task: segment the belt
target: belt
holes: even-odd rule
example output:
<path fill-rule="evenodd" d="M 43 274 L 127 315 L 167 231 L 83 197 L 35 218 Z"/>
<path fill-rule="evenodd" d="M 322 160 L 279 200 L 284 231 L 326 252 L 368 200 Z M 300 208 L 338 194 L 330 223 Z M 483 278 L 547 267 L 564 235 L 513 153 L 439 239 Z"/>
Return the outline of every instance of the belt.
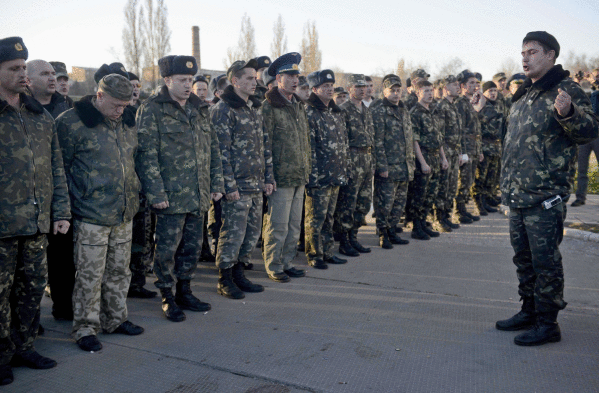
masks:
<path fill-rule="evenodd" d="M 350 146 L 350 148 L 351 150 L 363 153 L 371 153 L 371 147 L 358 147 Z"/>
<path fill-rule="evenodd" d="M 428 148 L 420 146 L 421 150 L 421 151 L 432 154 L 438 154 L 440 152 L 440 148 Z"/>

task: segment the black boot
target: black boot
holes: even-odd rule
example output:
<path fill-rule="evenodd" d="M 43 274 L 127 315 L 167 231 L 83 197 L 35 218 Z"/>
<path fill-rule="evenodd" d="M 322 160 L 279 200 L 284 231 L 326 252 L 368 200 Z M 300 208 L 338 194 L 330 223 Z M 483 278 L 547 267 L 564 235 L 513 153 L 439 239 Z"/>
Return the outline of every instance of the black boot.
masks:
<path fill-rule="evenodd" d="M 219 269 L 219 277 L 217 285 L 217 293 L 228 298 L 235 299 L 242 299 L 246 296 L 244 294 L 237 286 L 233 281 L 232 274 L 232 268 L 224 269 Z"/>
<path fill-rule="evenodd" d="M 379 229 L 379 242 L 380 246 L 384 249 L 393 249 L 393 246 L 390 240 L 388 232 L 386 228 L 383 228 Z"/>
<path fill-rule="evenodd" d="M 424 240 L 430 240 L 430 236 L 423 230 L 422 225 L 420 220 L 414 220 L 413 223 L 413 227 L 411 237 L 415 239 Z"/>
<path fill-rule="evenodd" d="M 211 309 L 211 305 L 207 303 L 202 302 L 192 294 L 189 280 L 179 280 L 176 285 L 176 290 L 175 301 L 180 308 L 184 310 L 197 311 L 199 312 L 208 311 Z"/>
<path fill-rule="evenodd" d="M 479 211 L 480 216 L 487 216 L 488 214 L 487 210 L 486 210 L 482 201 L 482 196 L 480 195 L 478 195 L 474 197 L 474 199 L 475 203 Z"/>
<path fill-rule="evenodd" d="M 559 342 L 561 339 L 561 332 L 557 320 L 558 311 L 555 311 L 547 313 L 537 313 L 537 320 L 535 325 L 532 329 L 520 334 L 514 338 L 515 345 L 526 346 L 537 346 L 552 342 Z"/>
<path fill-rule="evenodd" d="M 536 319 L 534 300 L 533 298 L 524 298 L 522 306 L 521 311 L 516 314 L 510 318 L 505 320 L 501 320 L 496 322 L 496 329 L 504 331 L 514 331 L 528 329 L 535 325 Z"/>
<path fill-rule="evenodd" d="M 487 203 L 487 198 L 483 196 L 481 198 L 482 205 L 485 210 L 489 213 L 495 213 L 499 210 L 491 206 Z"/>
<path fill-rule="evenodd" d="M 352 247 L 357 251 L 360 253 L 370 253 L 372 249 L 364 247 L 358 242 L 357 237 L 358 230 L 354 229 L 349 232 L 349 242 Z"/>
<path fill-rule="evenodd" d="M 160 290 L 162 297 L 162 307 L 164 314 L 167 319 L 171 321 L 176 322 L 185 321 L 186 317 L 175 301 L 171 288 L 161 288 Z"/>
<path fill-rule="evenodd" d="M 14 367 L 24 366 L 33 369 L 48 369 L 56 367 L 57 363 L 55 360 L 45 357 L 41 355 L 34 350 L 14 354 L 11 360 L 11 365 Z"/>
<path fill-rule="evenodd" d="M 264 291 L 264 287 L 261 285 L 253 283 L 245 277 L 244 272 L 244 268 L 243 263 L 239 262 L 233 266 L 232 271 L 232 276 L 233 282 L 241 291 L 246 292 L 251 292 L 255 293 Z"/>
<path fill-rule="evenodd" d="M 9 364 L 0 366 L 0 386 L 4 385 L 8 385 L 14 381 L 14 377 L 11 366 Z"/>
<path fill-rule="evenodd" d="M 354 257 L 360 256 L 360 254 L 357 250 L 353 248 L 349 241 L 348 234 L 346 231 L 345 233 L 341 233 L 340 237 L 340 241 L 339 252 L 344 255 Z"/>
<path fill-rule="evenodd" d="M 409 241 L 407 240 L 402 239 L 401 237 L 397 235 L 397 231 L 396 227 L 393 227 L 388 229 L 389 238 L 392 244 L 396 244 L 401 245 L 409 244 Z"/>
<path fill-rule="evenodd" d="M 430 228 L 427 226 L 426 227 L 426 222 L 425 220 L 421 220 L 421 226 L 424 232 L 431 237 L 439 237 L 440 235 L 440 233 L 432 229 L 432 225 Z"/>
<path fill-rule="evenodd" d="M 474 222 L 480 221 L 480 216 L 479 216 L 469 213 L 465 206 L 464 208 L 465 212 L 468 217 Z"/>
<path fill-rule="evenodd" d="M 445 212 L 439 212 L 438 209 L 436 213 L 437 215 L 437 219 L 439 223 L 442 232 L 452 232 L 452 226 L 448 224 L 447 220 L 446 219 L 449 215 Z"/>
<path fill-rule="evenodd" d="M 490 206 L 495 208 L 499 206 L 500 204 L 500 200 L 493 196 L 490 196 L 485 198 L 486 203 Z"/>
<path fill-rule="evenodd" d="M 465 224 L 471 224 L 473 221 L 470 217 L 467 211 L 464 203 L 458 203 L 457 206 L 457 210 L 458 216 L 460 223 Z"/>

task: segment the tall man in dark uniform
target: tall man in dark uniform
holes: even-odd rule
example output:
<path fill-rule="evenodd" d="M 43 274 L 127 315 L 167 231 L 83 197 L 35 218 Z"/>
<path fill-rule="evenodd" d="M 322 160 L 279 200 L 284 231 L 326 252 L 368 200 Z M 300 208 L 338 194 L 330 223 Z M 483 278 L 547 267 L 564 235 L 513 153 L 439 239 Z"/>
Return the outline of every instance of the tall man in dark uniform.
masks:
<path fill-rule="evenodd" d="M 555 63 L 561 48 L 555 37 L 544 31 L 529 32 L 523 40 L 522 53 L 522 62 L 526 80 L 514 94 L 503 151 L 501 185 L 503 203 L 510 207 L 509 223 L 511 243 L 515 253 L 513 261 L 516 266 L 519 283 L 518 291 L 523 301 L 522 310 L 511 318 L 496 322 L 497 329 L 510 331 L 533 328 L 515 337 L 514 341 L 518 345 L 531 346 L 560 341 L 561 333 L 557 321 L 558 312 L 567 306 L 563 298 L 564 279 L 562 261 L 559 248 L 563 235 L 563 227 L 566 214 L 566 202 L 570 195 L 575 169 L 577 145 L 590 142 L 598 136 L 599 119 L 592 111 L 589 99 L 579 85 L 568 79 L 569 73 Z"/>

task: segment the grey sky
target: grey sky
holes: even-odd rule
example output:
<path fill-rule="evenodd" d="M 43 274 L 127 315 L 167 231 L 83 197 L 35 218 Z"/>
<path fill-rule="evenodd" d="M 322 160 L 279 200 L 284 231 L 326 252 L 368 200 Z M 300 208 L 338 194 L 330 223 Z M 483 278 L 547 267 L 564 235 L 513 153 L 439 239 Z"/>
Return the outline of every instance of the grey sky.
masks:
<path fill-rule="evenodd" d="M 599 7 L 594 0 L 561 1 L 553 0 L 540 1 L 524 0 L 483 1 L 465 0 L 392 1 L 328 0 L 295 1 L 281 0 L 235 0 L 215 1 L 167 0 L 171 37 L 172 54 L 191 54 L 191 25 L 200 25 L 202 66 L 209 69 L 222 69 L 227 48 L 237 43 L 242 15 L 247 12 L 255 28 L 258 53 L 269 55 L 273 24 L 280 12 L 286 24 L 289 51 L 298 51 L 305 22 L 309 19 L 316 21 L 323 58 L 323 68 L 340 67 L 343 71 L 370 74 L 394 69 L 398 59 L 404 58 L 408 64 L 426 64 L 428 73 L 434 74 L 439 66 L 456 56 L 462 59 L 466 66 L 490 78 L 507 57 L 519 61 L 522 39 L 528 31 L 545 30 L 556 36 L 562 48 L 558 63 L 563 61 L 570 50 L 594 57 L 599 56 Z M 112 46 L 123 60 L 121 40 L 125 0 L 108 0 L 100 1 L 78 0 L 13 1 L 2 0 L 3 20 L 0 26 L 0 37 L 20 35 L 28 47 L 31 59 L 57 60 L 66 62 L 69 71 L 72 65 L 95 67 L 118 60 L 109 52 Z"/>

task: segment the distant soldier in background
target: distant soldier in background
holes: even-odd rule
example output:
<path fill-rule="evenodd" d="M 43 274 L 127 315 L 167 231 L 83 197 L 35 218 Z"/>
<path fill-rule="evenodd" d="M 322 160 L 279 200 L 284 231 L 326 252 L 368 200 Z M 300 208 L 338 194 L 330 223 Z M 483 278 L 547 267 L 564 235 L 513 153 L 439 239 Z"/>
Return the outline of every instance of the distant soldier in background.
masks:
<path fill-rule="evenodd" d="M 41 103 L 48 112 L 55 118 L 59 115 L 67 110 L 71 107 L 64 96 L 56 91 L 57 84 L 55 71 L 51 64 L 43 60 L 32 60 L 27 63 L 27 74 L 29 82 L 29 88 L 34 98 Z"/>
<path fill-rule="evenodd" d="M 372 96 L 374 88 L 374 83 L 371 77 L 366 75 L 364 76 L 365 80 L 367 84 L 364 99 L 362 100 L 366 107 L 370 107 L 370 106 L 374 100 L 374 97 Z"/>
<path fill-rule="evenodd" d="M 73 100 L 69 96 L 70 87 L 69 82 L 69 77 L 65 63 L 59 62 L 54 62 L 50 62 L 56 73 L 57 84 L 56 91 L 62 95 L 66 100 L 70 108 L 74 107 L 73 106 Z"/>
<path fill-rule="evenodd" d="M 345 89 L 344 87 L 335 87 L 334 90 L 334 95 L 333 97 L 336 105 L 339 107 L 345 103 L 348 100 L 349 94 Z"/>
<path fill-rule="evenodd" d="M 268 90 L 268 88 L 263 79 L 263 75 L 268 72 L 267 71 L 271 63 L 271 59 L 267 56 L 261 56 L 255 58 L 258 65 L 256 70 L 257 76 L 257 84 L 256 89 L 254 94 L 261 102 L 265 99 L 265 95 Z"/>

